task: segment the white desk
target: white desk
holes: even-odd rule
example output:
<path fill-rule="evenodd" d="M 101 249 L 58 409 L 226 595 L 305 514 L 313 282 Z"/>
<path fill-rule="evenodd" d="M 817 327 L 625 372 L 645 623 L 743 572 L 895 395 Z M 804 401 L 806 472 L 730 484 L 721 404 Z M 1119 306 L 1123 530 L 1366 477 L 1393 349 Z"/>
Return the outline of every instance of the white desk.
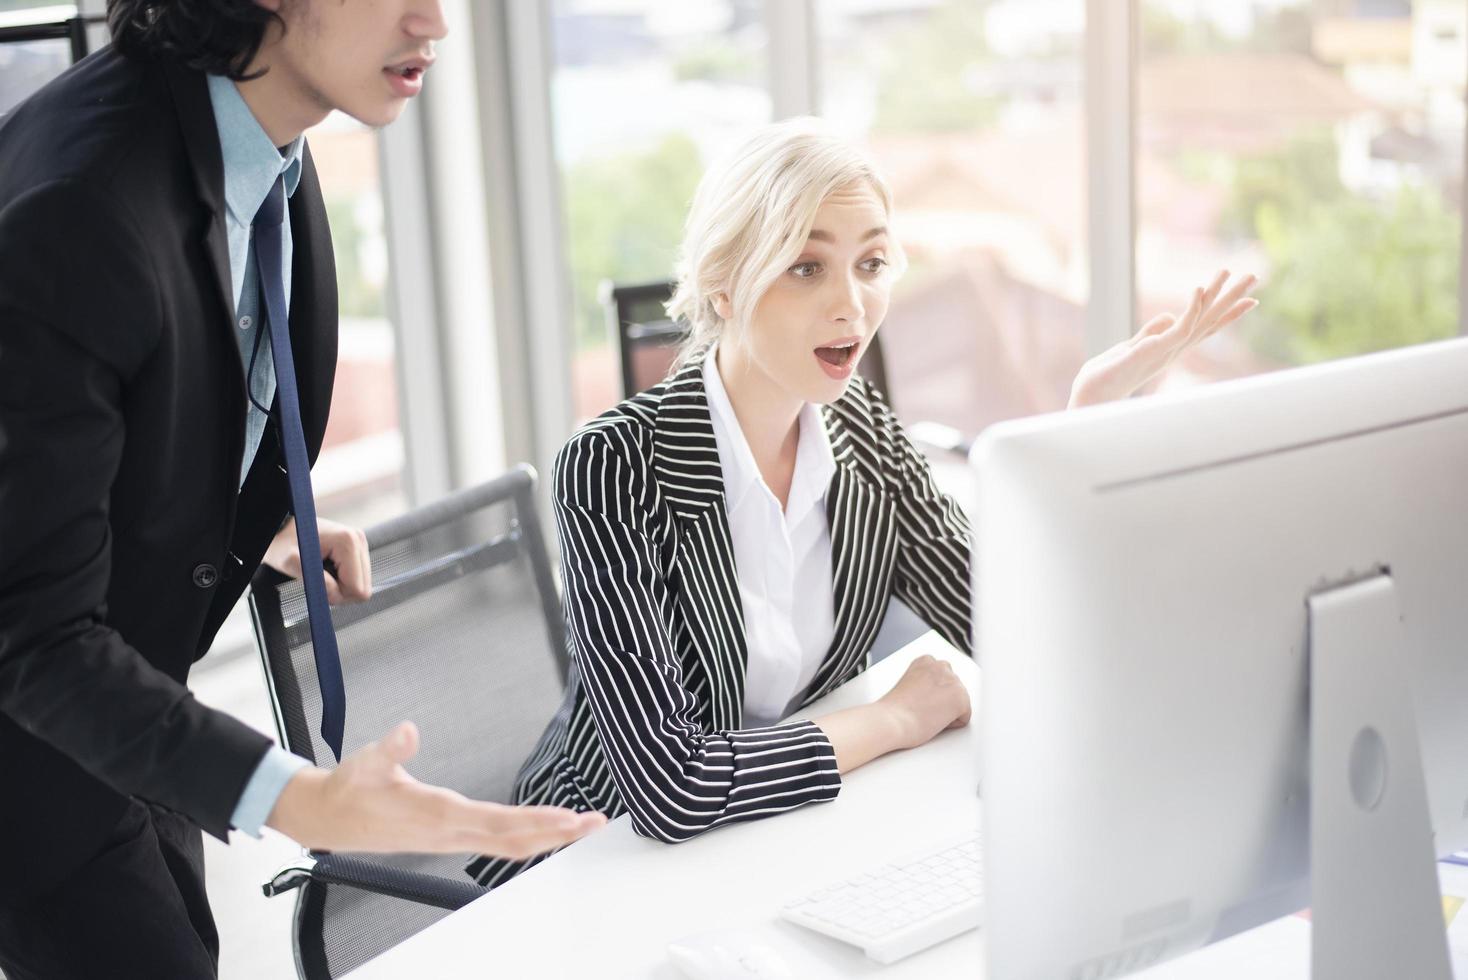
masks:
<path fill-rule="evenodd" d="M 781 902 L 919 848 L 938 837 L 963 835 L 979 820 L 977 725 L 945 733 L 920 749 L 886 756 L 847 776 L 837 800 L 758 821 L 728 826 L 675 846 L 637 837 L 624 816 L 351 973 L 352 980 L 494 977 L 537 978 L 682 978 L 666 960 L 666 943 L 685 935 L 727 927 L 764 925 L 815 950 L 843 975 L 880 975 L 883 980 L 971 975 L 979 962 L 976 932 L 882 969 L 857 950 L 775 920 Z M 912 658 L 925 652 L 953 661 L 977 703 L 979 671 L 935 634 L 927 634 L 802 713 L 810 717 L 873 700 L 890 689 Z"/>
<path fill-rule="evenodd" d="M 884 757 L 847 776 L 838 799 L 756 822 L 727 826 L 676 847 L 637 837 L 625 816 L 353 972 L 350 980 L 441 980 L 482 977 L 549 978 L 595 977 L 676 980 L 682 975 L 666 960 L 666 943 L 687 935 L 719 929 L 754 928 L 778 947 L 812 950 L 836 975 L 897 980 L 979 977 L 982 969 L 981 931 L 971 932 L 885 968 L 866 959 L 858 950 L 779 921 L 775 912 L 783 901 L 971 829 L 980 818 L 978 725 L 946 733 L 922 748 Z M 1305 979 L 1309 977 L 1309 928 L 1302 920 L 1287 918 L 1136 976 L 1146 980 Z M 930 632 L 801 714 L 808 717 L 871 701 L 888 690 L 913 658 L 925 652 L 952 662 L 978 706 L 980 673 L 972 662 Z"/>

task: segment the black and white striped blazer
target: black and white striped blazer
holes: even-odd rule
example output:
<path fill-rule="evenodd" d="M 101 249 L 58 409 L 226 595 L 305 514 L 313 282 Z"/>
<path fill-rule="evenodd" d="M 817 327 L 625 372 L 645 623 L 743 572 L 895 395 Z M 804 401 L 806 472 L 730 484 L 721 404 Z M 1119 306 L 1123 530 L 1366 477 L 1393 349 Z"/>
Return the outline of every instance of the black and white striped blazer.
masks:
<path fill-rule="evenodd" d="M 742 727 L 747 645 L 720 464 L 699 362 L 609 411 L 576 432 L 557 457 L 553 480 L 572 668 L 566 698 L 517 778 L 516 802 L 630 815 L 636 833 L 669 842 L 680 842 L 721 824 L 758 818 L 835 797 L 841 786 L 834 751 L 822 730 L 808 722 L 747 730 Z M 840 400 L 821 409 L 837 465 L 826 499 L 833 559 L 835 638 L 801 703 L 815 701 L 862 671 L 890 600 L 895 595 L 957 647 L 970 650 L 969 524 L 953 500 L 937 491 L 927 462 L 909 441 L 882 397 L 858 377 Z M 479 858 L 467 869 L 479 882 L 493 887 L 532 863 Z"/>

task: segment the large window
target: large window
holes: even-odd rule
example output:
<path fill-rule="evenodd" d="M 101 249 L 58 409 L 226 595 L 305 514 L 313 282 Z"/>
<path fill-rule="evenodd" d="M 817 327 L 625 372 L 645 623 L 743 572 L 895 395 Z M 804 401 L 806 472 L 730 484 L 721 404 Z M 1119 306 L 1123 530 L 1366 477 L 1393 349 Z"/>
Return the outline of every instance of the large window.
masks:
<path fill-rule="evenodd" d="M 767 85 L 766 37 L 760 0 L 685 0 L 676 4 L 649 0 L 556 0 L 552 22 L 554 63 L 551 85 L 556 158 L 561 170 L 567 240 L 573 290 L 573 367 L 574 409 L 578 420 L 593 416 L 621 399 L 620 374 L 597 292 L 603 280 L 622 284 L 671 279 L 684 219 L 695 187 L 710 159 L 771 117 Z"/>
<path fill-rule="evenodd" d="M 1463 0 L 1264 0 L 1223 4 L 1181 0 L 1143 0 L 1140 26 L 1137 287 L 1143 317 L 1166 307 L 1218 267 L 1254 271 L 1261 276 L 1260 307 L 1236 330 L 1220 335 L 1178 365 L 1169 383 L 1206 381 L 1447 337 L 1457 333 L 1464 132 L 1464 84 L 1468 69 L 1468 3 Z"/>
<path fill-rule="evenodd" d="M 365 526 L 406 508 L 403 477 L 405 450 L 399 420 L 393 328 L 387 317 L 385 299 L 389 269 L 376 133 L 336 112 L 307 134 L 330 221 L 336 266 L 340 315 L 337 370 L 328 429 L 312 478 L 322 515 Z"/>
<path fill-rule="evenodd" d="M 904 419 L 939 421 L 972 435 L 993 421 L 1063 407 L 1075 369 L 1084 361 L 1084 325 L 1088 280 L 1085 210 L 1085 138 L 1082 100 L 1084 0 L 945 0 L 941 2 L 852 2 L 820 0 L 821 111 L 842 133 L 868 145 L 892 185 L 896 201 L 895 231 L 910 257 L 910 270 L 897 284 L 882 335 L 891 399 Z"/>

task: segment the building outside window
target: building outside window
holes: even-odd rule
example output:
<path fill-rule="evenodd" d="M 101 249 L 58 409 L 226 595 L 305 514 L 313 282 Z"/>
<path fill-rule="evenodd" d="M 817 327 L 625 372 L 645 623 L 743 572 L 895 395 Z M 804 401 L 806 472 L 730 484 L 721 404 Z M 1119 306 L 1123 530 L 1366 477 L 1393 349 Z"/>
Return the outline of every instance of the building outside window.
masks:
<path fill-rule="evenodd" d="M 1236 330 L 1221 334 L 1175 366 L 1167 385 L 1208 381 L 1449 337 L 1458 333 L 1464 130 L 1464 86 L 1468 71 L 1468 4 L 1461 0 L 1264 0 L 1226 4 L 1181 0 L 1142 0 L 1139 79 L 1137 293 L 1143 317 L 1157 313 L 1219 266 L 1259 273 L 1261 306 Z"/>

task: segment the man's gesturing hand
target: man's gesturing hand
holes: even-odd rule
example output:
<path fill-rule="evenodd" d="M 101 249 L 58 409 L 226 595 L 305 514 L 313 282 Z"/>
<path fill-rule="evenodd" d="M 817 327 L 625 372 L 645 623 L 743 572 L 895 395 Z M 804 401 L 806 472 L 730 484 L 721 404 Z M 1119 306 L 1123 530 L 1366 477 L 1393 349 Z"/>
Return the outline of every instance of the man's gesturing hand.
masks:
<path fill-rule="evenodd" d="M 457 792 L 415 781 L 401 766 L 418 751 L 418 729 L 409 721 L 395 727 L 386 737 L 351 754 L 333 771 L 305 767 L 290 779 L 266 823 L 311 850 L 444 853 L 477 853 L 522 860 L 569 843 L 606 823 L 603 815 L 544 806 L 518 807 L 469 800 Z"/>

